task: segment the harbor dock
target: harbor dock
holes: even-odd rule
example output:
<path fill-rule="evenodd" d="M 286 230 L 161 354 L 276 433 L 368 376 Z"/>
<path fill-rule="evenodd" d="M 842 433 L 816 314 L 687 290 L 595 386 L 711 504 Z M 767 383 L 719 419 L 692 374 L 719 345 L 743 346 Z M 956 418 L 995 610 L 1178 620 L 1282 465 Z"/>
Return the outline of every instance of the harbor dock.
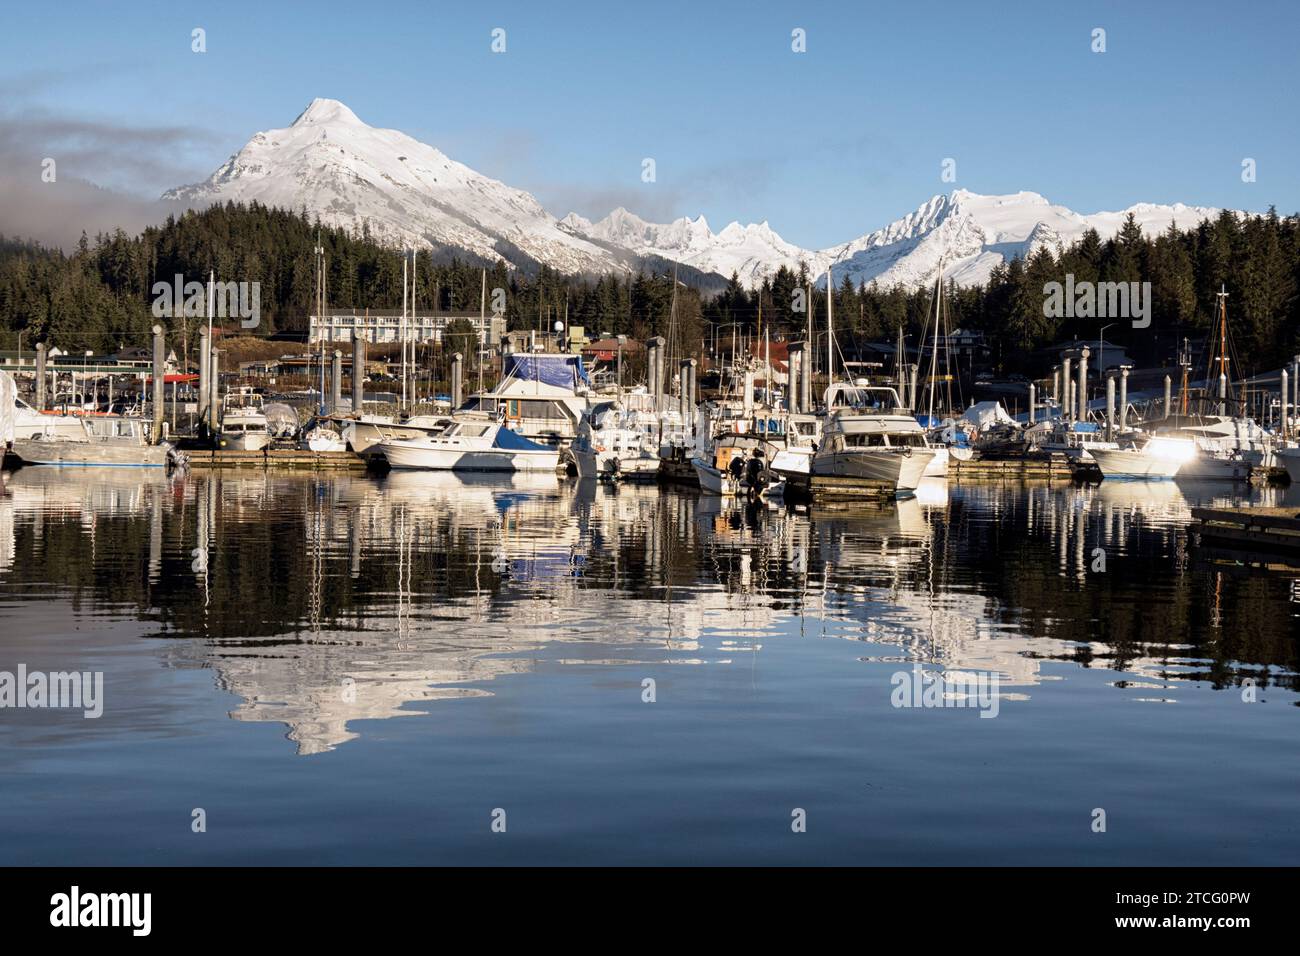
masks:
<path fill-rule="evenodd" d="M 1193 522 L 1189 529 L 1195 543 L 1216 548 L 1244 552 L 1300 556 L 1300 514 L 1295 507 L 1253 507 L 1237 508 L 1211 508 L 1197 507 L 1192 509 Z"/>
<path fill-rule="evenodd" d="M 191 469 L 250 468 L 269 468 L 303 470 L 323 470 L 364 472 L 367 467 L 366 461 L 351 451 L 325 452 L 316 452 L 300 449 L 281 449 L 269 448 L 257 451 L 200 448 L 184 450 Z"/>

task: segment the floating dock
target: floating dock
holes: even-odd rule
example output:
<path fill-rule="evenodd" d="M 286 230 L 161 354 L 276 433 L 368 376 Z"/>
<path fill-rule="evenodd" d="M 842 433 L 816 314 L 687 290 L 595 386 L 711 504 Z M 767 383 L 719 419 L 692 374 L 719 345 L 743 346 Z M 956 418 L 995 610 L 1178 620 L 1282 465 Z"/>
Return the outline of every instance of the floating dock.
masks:
<path fill-rule="evenodd" d="M 990 480 L 1030 478 L 1056 480 L 1069 480 L 1073 477 L 1070 460 L 1062 453 L 1038 453 L 1001 457 L 985 457 L 978 454 L 965 462 L 949 457 L 948 477 L 961 480 Z"/>
<path fill-rule="evenodd" d="M 368 468 L 366 461 L 351 451 L 327 452 L 314 452 L 309 450 L 268 448 L 260 451 L 252 451 L 225 449 L 188 449 L 184 452 L 192 469 L 245 468 L 352 471 L 363 472 Z"/>
<path fill-rule="evenodd" d="M 896 487 L 892 482 L 878 481 L 855 477 L 839 476 L 787 476 L 787 494 L 796 497 L 802 496 L 817 500 L 849 499 L 888 500 L 894 499 L 898 493 Z"/>
<path fill-rule="evenodd" d="M 1252 506 L 1240 508 L 1209 508 L 1197 507 L 1192 509 L 1193 523 L 1190 527 L 1195 544 L 1241 552 L 1273 554 L 1300 555 L 1300 512 L 1295 508 L 1269 508 Z"/>

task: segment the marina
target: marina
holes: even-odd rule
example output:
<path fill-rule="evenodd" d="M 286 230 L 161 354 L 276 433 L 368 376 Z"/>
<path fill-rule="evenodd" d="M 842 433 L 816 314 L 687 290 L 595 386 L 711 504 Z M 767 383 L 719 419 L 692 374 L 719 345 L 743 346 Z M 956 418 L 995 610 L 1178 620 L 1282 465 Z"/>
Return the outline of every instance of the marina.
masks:
<path fill-rule="evenodd" d="M 99 3 L 6 11 L 0 190 L 0 873 L 7 928 L 28 935 L 188 943 L 196 928 L 231 922 L 273 945 L 428 944 L 429 876 L 473 868 L 441 902 L 492 940 L 556 906 L 531 890 L 536 869 L 627 926 L 613 876 L 702 890 L 716 867 L 784 889 L 813 867 L 853 868 L 821 910 L 846 914 L 885 897 L 894 925 L 1045 941 L 1178 928 L 1228 944 L 1291 929 L 1286 876 L 1300 858 L 1300 166 L 1300 127 L 1291 116 L 1297 8 L 1111 3 L 1095 15 L 1037 4 L 615 5 L 346 5 Z M 866 123 L 836 105 L 865 90 Z"/>

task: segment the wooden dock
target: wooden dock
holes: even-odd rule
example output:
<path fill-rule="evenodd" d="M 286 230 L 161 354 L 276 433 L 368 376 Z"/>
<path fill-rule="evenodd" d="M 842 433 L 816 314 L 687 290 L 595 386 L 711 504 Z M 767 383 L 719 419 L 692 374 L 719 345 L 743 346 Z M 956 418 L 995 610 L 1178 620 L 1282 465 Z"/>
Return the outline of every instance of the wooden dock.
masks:
<path fill-rule="evenodd" d="M 1189 528 L 1196 544 L 1249 553 L 1300 555 L 1300 512 L 1295 508 L 1267 508 L 1254 506 L 1239 508 L 1205 508 L 1197 507 L 1192 509 L 1193 523 Z"/>
<path fill-rule="evenodd" d="M 864 478 L 840 476 L 810 476 L 787 477 L 787 495 L 797 498 L 802 496 L 816 500 L 854 499 L 865 500 L 888 500 L 897 497 L 897 489 L 892 482 L 872 481 Z"/>
<path fill-rule="evenodd" d="M 978 454 L 966 462 L 950 457 L 948 467 L 948 477 L 960 480 L 997 480 L 1029 478 L 1055 480 L 1069 480 L 1073 477 L 1069 460 L 1065 455 L 1057 453 L 1049 454 L 1044 453 L 1002 457 L 985 457 Z"/>
<path fill-rule="evenodd" d="M 309 450 L 268 448 L 260 451 L 249 451 L 225 449 L 189 449 L 185 451 L 191 469 L 253 468 L 268 469 L 353 471 L 364 472 L 367 467 L 366 461 L 351 451 L 333 452 L 314 452 Z"/>

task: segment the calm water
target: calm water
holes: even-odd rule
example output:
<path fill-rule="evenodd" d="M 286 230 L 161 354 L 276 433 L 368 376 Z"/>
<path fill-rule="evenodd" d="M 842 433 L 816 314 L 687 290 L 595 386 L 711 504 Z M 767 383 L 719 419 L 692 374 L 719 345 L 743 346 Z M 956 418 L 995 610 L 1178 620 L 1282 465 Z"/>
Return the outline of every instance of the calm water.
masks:
<path fill-rule="evenodd" d="M 104 716 L 92 721 L 71 710 L 0 709 L 0 863 L 851 863 L 1294 864 L 1300 852 L 1294 801 L 1300 788 L 1297 572 L 1215 563 L 1190 545 L 1185 529 L 1193 503 L 1242 499 L 1223 489 L 1109 482 L 1099 487 L 940 484 L 896 505 L 754 511 L 665 489 L 409 474 L 381 478 L 248 473 L 177 478 L 28 468 L 7 476 L 0 502 L 0 671 L 103 671 Z M 996 718 L 971 707 L 893 707 L 894 677 L 919 666 L 941 683 L 962 673 L 999 677 Z M 1254 491 L 1250 500 L 1281 504 L 1281 491 Z M 1243 702 L 1242 679 L 1257 681 L 1256 703 Z M 791 831 L 796 807 L 806 813 L 806 833 Z M 206 814 L 206 833 L 191 831 L 196 807 Z M 491 832 L 495 810 L 505 811 L 506 833 Z M 1094 808 L 1105 810 L 1106 832 L 1093 832 Z"/>

